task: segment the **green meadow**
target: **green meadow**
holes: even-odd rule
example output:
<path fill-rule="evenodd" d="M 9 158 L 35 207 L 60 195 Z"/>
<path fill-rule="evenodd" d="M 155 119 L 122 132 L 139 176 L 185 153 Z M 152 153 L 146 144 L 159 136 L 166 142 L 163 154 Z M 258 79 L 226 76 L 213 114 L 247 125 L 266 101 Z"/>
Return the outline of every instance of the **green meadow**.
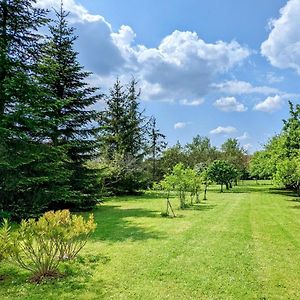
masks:
<path fill-rule="evenodd" d="M 0 299 L 300 299 L 300 200 L 292 193 L 275 189 L 267 183 L 244 182 L 229 192 L 220 193 L 218 185 L 211 187 L 208 193 L 208 200 L 185 210 L 178 210 L 179 202 L 175 195 L 171 200 L 177 216 L 173 218 L 163 218 L 160 213 L 165 210 L 166 202 L 164 195 L 152 191 L 140 196 L 110 198 L 94 210 L 95 219 L 98 225 L 95 232 L 78 258 L 73 262 L 63 264 L 61 271 L 65 275 L 58 279 L 38 284 L 28 283 L 28 273 L 8 265 L 1 265 L 0 274 L 7 274 L 0 282 Z"/>

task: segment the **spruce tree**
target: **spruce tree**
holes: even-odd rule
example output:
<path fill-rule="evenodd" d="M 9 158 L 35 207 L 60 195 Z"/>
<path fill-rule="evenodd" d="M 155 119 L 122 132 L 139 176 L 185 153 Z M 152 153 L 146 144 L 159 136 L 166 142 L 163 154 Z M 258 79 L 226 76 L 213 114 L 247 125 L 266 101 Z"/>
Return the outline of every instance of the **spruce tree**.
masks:
<path fill-rule="evenodd" d="M 37 67 L 38 72 L 37 79 L 44 93 L 44 116 L 48 121 L 48 138 L 54 147 L 64 147 L 67 152 L 68 163 L 64 167 L 72 173 L 69 182 L 71 193 L 61 201 L 53 201 L 52 208 L 65 207 L 73 209 L 89 209 L 97 202 L 100 190 L 97 180 L 96 171 L 88 168 L 85 164 L 97 155 L 97 143 L 96 139 L 97 129 L 93 123 L 96 119 L 97 115 L 96 111 L 90 108 L 94 104 L 102 97 L 96 93 L 97 89 L 88 85 L 87 82 L 90 73 L 85 71 L 78 61 L 78 54 L 74 49 L 74 43 L 77 38 L 74 33 L 74 28 L 69 26 L 67 18 L 68 14 L 61 5 L 60 11 L 55 11 L 56 17 L 55 21 L 49 26 L 50 34 L 44 48 Z"/>
<path fill-rule="evenodd" d="M 53 150 L 43 138 L 44 134 L 44 121 L 40 111 L 41 97 L 40 90 L 35 81 L 33 75 L 35 71 L 37 58 L 40 54 L 42 38 L 38 33 L 39 28 L 47 23 L 46 10 L 34 8 L 35 0 L 1 0 L 0 5 L 0 214 L 6 213 L 16 220 L 23 217 L 34 216 L 46 209 L 49 199 L 62 196 L 60 186 L 66 174 L 55 172 L 61 168 L 59 157 L 63 160 L 63 154 L 59 148 Z"/>
<path fill-rule="evenodd" d="M 143 183 L 142 175 L 143 167 L 142 162 L 146 153 L 147 131 L 148 120 L 144 115 L 144 112 L 140 110 L 138 99 L 140 93 L 137 88 L 137 82 L 133 79 L 127 86 L 123 86 L 118 78 L 109 94 L 105 99 L 106 108 L 99 117 L 100 131 L 101 153 L 102 159 L 106 165 L 114 170 L 108 183 L 112 191 L 116 193 L 131 193 L 139 189 Z"/>

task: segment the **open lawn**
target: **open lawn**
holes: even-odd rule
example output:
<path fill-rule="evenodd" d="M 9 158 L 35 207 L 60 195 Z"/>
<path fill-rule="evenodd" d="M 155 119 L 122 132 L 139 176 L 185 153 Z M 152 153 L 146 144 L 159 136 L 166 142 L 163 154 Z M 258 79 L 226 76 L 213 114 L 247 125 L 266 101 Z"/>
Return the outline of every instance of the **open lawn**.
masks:
<path fill-rule="evenodd" d="M 0 299 L 165 299 L 300 299 L 300 202 L 292 194 L 272 189 L 270 185 L 258 185 L 254 183 L 237 187 L 232 191 L 221 194 L 217 186 L 209 189 L 207 202 L 183 211 L 177 209 L 179 203 L 175 197 L 171 200 L 178 216 L 174 218 L 162 218 L 160 214 L 165 208 L 165 199 L 161 196 L 151 193 L 142 196 L 115 198 L 108 200 L 93 213 L 99 226 L 79 258 L 74 262 L 61 266 L 66 276 L 56 280 L 38 285 L 27 282 L 28 274 L 9 265 L 0 266 L 0 274 L 8 274 L 0 283 Z"/>

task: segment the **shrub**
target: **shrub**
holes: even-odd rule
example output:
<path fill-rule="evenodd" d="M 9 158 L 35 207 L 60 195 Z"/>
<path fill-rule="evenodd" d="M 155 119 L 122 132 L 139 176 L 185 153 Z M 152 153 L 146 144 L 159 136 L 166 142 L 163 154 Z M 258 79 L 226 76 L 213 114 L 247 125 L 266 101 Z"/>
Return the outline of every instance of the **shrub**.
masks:
<path fill-rule="evenodd" d="M 0 229 L 0 261 L 7 257 L 10 243 L 10 227 L 6 218 L 5 220 L 4 218 L 2 226 Z"/>
<path fill-rule="evenodd" d="M 47 212 L 41 217 L 37 221 L 33 219 L 26 220 L 22 220 L 19 229 L 13 234 L 10 252 L 11 259 L 21 267 L 33 273 L 33 279 L 38 282 L 45 277 L 51 277 L 59 275 L 58 268 L 59 264 L 63 258 L 73 259 L 86 243 L 90 233 L 95 230 L 96 226 L 92 214 L 86 222 L 81 215 L 71 215 L 68 210 L 55 211 Z"/>

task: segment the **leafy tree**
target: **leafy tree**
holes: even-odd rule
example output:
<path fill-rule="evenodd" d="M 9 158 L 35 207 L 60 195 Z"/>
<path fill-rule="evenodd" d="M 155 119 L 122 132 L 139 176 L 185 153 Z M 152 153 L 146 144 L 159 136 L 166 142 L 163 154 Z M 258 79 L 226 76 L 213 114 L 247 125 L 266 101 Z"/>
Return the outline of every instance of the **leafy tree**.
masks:
<path fill-rule="evenodd" d="M 250 175 L 256 179 L 264 179 L 271 178 L 272 176 L 272 172 L 268 163 L 270 160 L 270 154 L 266 151 L 256 151 L 251 158 L 249 167 Z"/>
<path fill-rule="evenodd" d="M 196 135 L 198 136 L 194 137 L 191 143 L 189 143 L 185 146 L 186 150 L 186 154 L 188 163 L 190 167 L 194 167 L 199 164 L 206 165 L 206 166 L 210 164 L 212 162 L 217 159 L 219 154 L 216 148 L 217 147 L 212 146 L 209 138 L 207 137 L 201 137 L 200 135 Z"/>
<path fill-rule="evenodd" d="M 238 171 L 239 175 L 236 179 L 246 173 L 247 167 L 247 159 L 245 151 L 240 145 L 237 139 L 233 139 L 229 138 L 221 145 L 221 155 L 222 159 L 226 161 L 230 164 L 234 166 L 237 171 Z"/>
<path fill-rule="evenodd" d="M 186 164 L 187 158 L 182 145 L 178 142 L 173 146 L 168 148 L 167 148 L 162 154 L 160 162 L 161 166 L 162 169 L 164 174 L 167 174 L 171 172 L 176 164 L 183 163 L 181 164 Z"/>
<path fill-rule="evenodd" d="M 232 181 L 236 179 L 238 175 L 237 170 L 231 165 L 226 161 L 222 160 L 215 160 L 209 167 L 207 171 L 208 173 L 207 175 L 209 179 L 221 185 L 221 192 L 223 192 L 223 185 L 225 185 L 228 190 L 231 185 Z"/>

